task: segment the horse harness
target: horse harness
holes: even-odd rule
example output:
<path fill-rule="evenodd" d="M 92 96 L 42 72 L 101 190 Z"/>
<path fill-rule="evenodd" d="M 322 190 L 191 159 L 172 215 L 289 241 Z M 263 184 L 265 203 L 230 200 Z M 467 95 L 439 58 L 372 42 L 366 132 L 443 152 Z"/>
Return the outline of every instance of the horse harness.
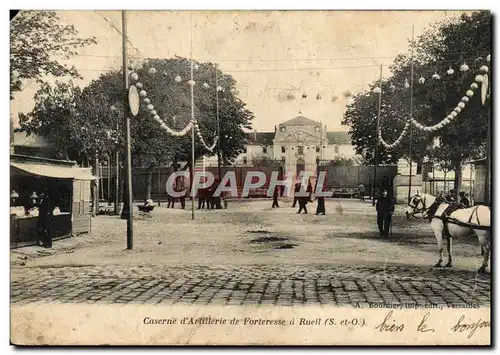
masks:
<path fill-rule="evenodd" d="M 468 222 L 462 222 L 457 219 L 449 216 L 454 212 L 465 207 L 461 204 L 457 203 L 454 203 L 448 206 L 441 216 L 435 216 L 430 217 L 430 222 L 434 218 L 440 219 L 443 223 L 443 229 L 446 237 L 450 237 L 449 229 L 448 225 L 451 223 L 457 225 L 470 228 L 472 229 L 487 230 L 491 227 L 487 226 L 481 226 L 479 220 L 478 211 L 479 205 L 475 207 L 470 216 Z M 477 223 L 472 222 L 474 215 Z"/>

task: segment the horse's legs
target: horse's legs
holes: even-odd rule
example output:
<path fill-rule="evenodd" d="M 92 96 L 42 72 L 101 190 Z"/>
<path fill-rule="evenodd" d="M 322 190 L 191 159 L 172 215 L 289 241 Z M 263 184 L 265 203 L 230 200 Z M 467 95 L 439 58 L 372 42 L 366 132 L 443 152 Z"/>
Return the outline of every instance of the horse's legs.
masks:
<path fill-rule="evenodd" d="M 439 255 L 439 259 L 437 263 L 436 262 L 435 267 L 441 267 L 441 265 L 443 258 L 443 239 L 442 230 L 435 230 L 434 232 L 437 242 Z"/>
<path fill-rule="evenodd" d="M 446 239 L 447 245 L 448 257 L 448 261 L 445 267 L 452 267 L 452 237 L 448 235 Z"/>
<path fill-rule="evenodd" d="M 477 230 L 476 233 L 478 237 L 481 247 L 483 259 L 483 261 L 481 266 L 478 270 L 479 273 L 483 273 L 486 272 L 486 268 L 488 265 L 490 250 L 490 239 L 489 231 L 481 231 Z"/>

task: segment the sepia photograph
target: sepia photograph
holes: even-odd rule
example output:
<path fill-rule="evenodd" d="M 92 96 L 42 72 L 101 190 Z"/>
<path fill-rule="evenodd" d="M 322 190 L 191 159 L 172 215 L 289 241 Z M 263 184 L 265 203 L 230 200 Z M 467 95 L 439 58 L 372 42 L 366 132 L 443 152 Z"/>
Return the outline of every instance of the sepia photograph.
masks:
<path fill-rule="evenodd" d="M 36 10 L 10 10 L 10 340 L 12 346 L 109 345 L 162 346 L 252 345 L 403 346 L 434 345 L 491 346 L 491 318 L 492 94 L 493 14 L 488 10 Z"/>

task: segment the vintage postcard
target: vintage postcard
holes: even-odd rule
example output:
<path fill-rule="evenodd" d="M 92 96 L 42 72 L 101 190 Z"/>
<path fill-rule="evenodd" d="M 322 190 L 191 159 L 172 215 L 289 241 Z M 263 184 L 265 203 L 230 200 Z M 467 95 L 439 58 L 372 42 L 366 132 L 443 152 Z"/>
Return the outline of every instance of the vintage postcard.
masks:
<path fill-rule="evenodd" d="M 15 345 L 445 345 L 484 346 L 491 345 L 491 117 L 492 15 L 490 11 L 247 11 L 26 10 L 10 12 L 10 300 L 11 342 Z"/>

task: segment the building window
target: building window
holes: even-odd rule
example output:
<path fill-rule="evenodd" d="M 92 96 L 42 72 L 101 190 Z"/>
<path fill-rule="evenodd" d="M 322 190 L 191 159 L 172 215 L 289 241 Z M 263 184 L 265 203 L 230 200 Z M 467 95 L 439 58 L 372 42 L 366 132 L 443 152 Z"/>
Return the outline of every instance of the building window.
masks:
<path fill-rule="evenodd" d="M 303 146 L 298 146 L 298 154 L 302 155 L 303 153 L 304 155 L 304 151 Z"/>
<path fill-rule="evenodd" d="M 320 148 L 318 145 L 316 148 L 316 152 L 319 153 L 320 152 Z"/>
<path fill-rule="evenodd" d="M 285 148 L 283 145 L 281 148 L 281 152 L 284 153 L 285 153 Z"/>
<path fill-rule="evenodd" d="M 244 157 L 243 160 L 243 164 L 246 165 L 247 163 L 247 157 Z"/>
<path fill-rule="evenodd" d="M 245 146 L 245 153 L 248 153 L 248 146 Z"/>
<path fill-rule="evenodd" d="M 267 147 L 263 147 L 263 154 L 267 154 Z"/>
<path fill-rule="evenodd" d="M 335 153 L 339 153 L 339 146 L 335 146 L 334 151 L 335 149 Z"/>
<path fill-rule="evenodd" d="M 316 126 L 315 129 L 316 132 L 319 132 L 320 131 L 320 127 L 318 126 Z"/>
<path fill-rule="evenodd" d="M 280 127 L 281 132 L 285 132 L 286 131 L 286 127 Z"/>

